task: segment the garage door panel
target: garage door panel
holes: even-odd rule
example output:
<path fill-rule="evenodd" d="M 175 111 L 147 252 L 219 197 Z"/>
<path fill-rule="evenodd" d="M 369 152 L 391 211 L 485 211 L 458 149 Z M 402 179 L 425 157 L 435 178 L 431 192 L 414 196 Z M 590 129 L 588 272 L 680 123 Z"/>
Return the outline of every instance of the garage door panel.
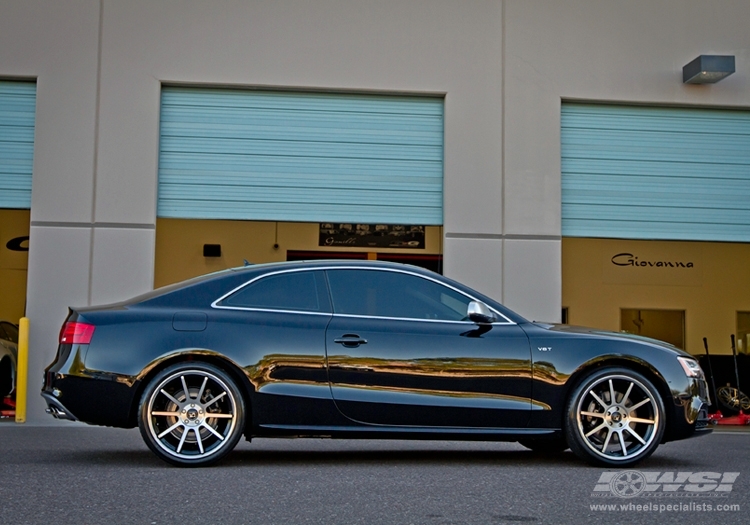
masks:
<path fill-rule="evenodd" d="M 312 158 L 319 157 L 366 159 L 377 160 L 386 159 L 418 161 L 423 160 L 438 162 L 442 160 L 442 149 L 437 147 L 395 144 L 361 144 L 355 143 L 293 140 L 273 140 L 269 139 L 249 140 L 233 138 L 194 138 L 190 137 L 174 138 L 164 137 L 162 151 L 172 153 L 245 155 L 254 156 L 268 154 L 269 150 L 276 156 Z"/>
<path fill-rule="evenodd" d="M 336 223 L 349 223 L 353 222 L 351 218 L 356 217 L 358 223 L 377 224 L 387 224 L 391 222 L 393 217 L 403 212 L 403 208 L 396 206 L 370 205 L 341 203 L 337 204 L 323 204 L 307 203 L 303 209 L 296 210 L 292 207 L 284 213 L 285 221 L 298 222 L 310 222 L 309 216 L 327 217 L 326 221 Z M 248 203 L 227 201 L 221 204 L 222 219 L 237 220 L 251 220 L 264 221 L 278 213 L 278 203 L 274 202 L 260 201 Z M 216 205 L 214 201 L 204 201 L 174 200 L 173 205 L 175 216 L 182 218 L 203 219 L 213 219 L 216 215 Z M 409 216 L 414 224 L 427 224 L 435 216 L 433 207 L 411 206 L 409 210 Z"/>
<path fill-rule="evenodd" d="M 626 239 L 637 239 L 630 235 L 634 229 L 639 231 L 638 239 L 661 240 L 694 240 L 697 234 L 704 236 L 716 238 L 721 237 L 724 242 L 745 242 L 750 234 L 750 226 L 740 227 L 733 226 L 728 232 L 726 224 L 700 224 L 700 231 L 696 231 L 696 223 L 672 222 L 661 222 L 630 220 L 627 228 L 623 228 L 622 220 L 606 220 L 599 218 L 590 217 L 571 220 L 569 227 L 580 233 L 579 237 Z"/>
<path fill-rule="evenodd" d="M 750 136 L 709 136 L 702 139 L 696 136 L 666 136 L 662 134 L 651 136 L 646 133 L 639 134 L 635 132 L 609 133 L 602 133 L 579 137 L 580 142 L 563 142 L 567 158 L 581 158 L 611 160 L 632 160 L 634 151 L 638 151 L 638 158 L 642 160 L 665 161 L 683 163 L 699 162 L 712 164 L 716 162 L 745 165 L 750 162 L 750 153 L 747 149 Z"/>
<path fill-rule="evenodd" d="M 30 208 L 34 143 L 36 92 L 36 83 L 30 82 L 0 81 L 0 208 L 10 208 L 21 209 Z"/>
<path fill-rule="evenodd" d="M 565 184 L 562 189 L 563 201 L 569 204 L 600 204 L 603 200 L 623 206 L 663 206 L 672 208 L 689 209 L 696 208 L 744 210 L 750 201 L 750 184 L 739 180 L 727 182 L 718 187 L 703 179 L 685 179 L 676 184 L 672 181 L 666 183 L 646 177 L 581 176 L 578 182 Z M 640 190 L 635 190 L 634 186 Z"/>
<path fill-rule="evenodd" d="M 694 178 L 734 180 L 746 182 L 748 170 L 747 164 L 723 162 L 719 159 L 709 163 L 690 162 L 692 163 L 676 162 L 641 161 L 629 159 L 612 160 L 608 159 L 589 159 L 565 158 L 562 162 L 562 171 L 567 176 L 564 182 L 571 183 L 575 181 L 577 177 L 591 174 L 601 176 L 622 176 L 626 177 L 642 175 L 652 177 L 664 178 L 675 177 L 686 179 Z M 720 170 L 715 169 L 715 165 L 722 165 Z M 574 173 L 576 177 L 572 177 Z"/>
<path fill-rule="evenodd" d="M 285 134 L 294 133 L 305 138 L 322 132 L 339 135 L 340 140 L 355 141 L 360 136 L 370 137 L 388 142 L 392 139 L 391 132 L 394 125 L 408 126 L 408 131 L 401 135 L 405 140 L 415 143 L 432 142 L 432 131 L 442 124 L 442 116 L 398 115 L 384 115 L 353 113 L 345 114 L 310 112 L 276 112 L 268 110 L 257 111 L 230 109 L 202 108 L 198 111 L 178 111 L 179 108 L 169 108 L 162 113 L 162 121 L 169 124 L 169 130 L 171 134 L 182 136 L 224 136 L 227 130 L 231 131 L 231 136 L 247 138 L 259 137 L 281 133 Z M 217 117 L 223 121 L 221 125 L 216 125 Z"/>
<path fill-rule="evenodd" d="M 363 177 L 359 174 L 343 172 L 339 173 L 342 178 L 341 182 L 331 183 L 331 177 L 322 178 L 318 175 L 310 175 L 299 177 L 292 174 L 256 173 L 251 184 L 246 179 L 246 173 L 223 172 L 220 177 L 212 178 L 215 174 L 210 171 L 186 172 L 172 172 L 166 169 L 162 174 L 161 189 L 165 192 L 171 188 L 175 191 L 179 191 L 184 185 L 185 191 L 192 191 L 190 186 L 203 186 L 207 188 L 226 186 L 233 187 L 260 188 L 279 189 L 287 188 L 294 189 L 302 187 L 306 190 L 327 189 L 364 191 L 358 180 L 354 180 L 354 175 L 360 175 L 360 179 L 370 183 L 367 188 L 387 187 L 389 192 L 396 196 L 398 191 L 410 192 L 420 187 L 425 192 L 431 192 L 439 197 L 441 192 L 433 190 L 439 182 L 436 177 L 414 176 L 405 175 L 401 177 L 387 176 L 381 176 Z M 166 193 L 162 193 L 163 197 L 167 197 Z"/>
<path fill-rule="evenodd" d="M 263 174 L 285 174 L 301 178 L 318 178 L 329 175 L 334 176 L 356 174 L 361 177 L 370 177 L 397 178 L 401 176 L 432 178 L 430 184 L 438 184 L 442 179 L 442 162 L 414 162 L 406 160 L 381 159 L 376 162 L 371 159 L 348 159 L 345 163 L 335 158 L 285 157 L 262 155 L 253 156 L 241 155 L 215 155 L 164 152 L 161 156 L 161 165 L 160 174 L 170 174 L 175 177 L 183 174 L 187 177 L 200 171 L 230 176 L 247 176 L 247 172 L 253 172 L 253 176 L 263 176 Z M 340 177 L 336 177 L 336 183 L 345 183 Z"/>
<path fill-rule="evenodd" d="M 563 208 L 569 213 L 574 214 L 582 219 L 599 220 L 603 218 L 613 221 L 619 220 L 626 222 L 634 221 L 643 222 L 647 221 L 667 223 L 716 224 L 744 226 L 750 226 L 750 221 L 745 221 L 744 209 L 726 209 L 719 213 L 713 208 L 703 207 L 697 207 L 690 209 L 679 207 L 672 208 L 664 206 L 658 208 L 644 205 L 622 205 L 618 206 L 597 204 L 564 204 Z"/>
<path fill-rule="evenodd" d="M 662 108 L 565 103 L 562 110 L 561 146 L 562 152 L 562 232 L 564 236 L 646 239 L 702 240 L 750 242 L 750 137 L 750 112 L 675 108 Z"/>
<path fill-rule="evenodd" d="M 164 187 L 163 192 L 164 198 L 181 198 L 195 201 L 200 200 L 220 200 L 224 202 L 263 202 L 311 204 L 328 204 L 331 200 L 347 204 L 368 204 L 388 199 L 393 208 L 400 206 L 412 206 L 410 191 L 400 192 L 365 189 L 353 194 L 346 189 L 322 188 L 313 190 L 309 188 L 284 188 L 264 187 L 191 185 L 187 187 L 183 186 Z M 425 197 L 425 202 L 439 208 L 441 202 L 441 194 L 435 193 L 429 201 Z"/>
<path fill-rule="evenodd" d="M 586 104 L 564 103 L 565 128 L 570 129 L 593 130 L 628 130 L 671 131 L 683 133 L 710 134 L 749 135 L 750 132 L 747 128 L 747 117 L 741 112 L 722 110 L 682 108 L 669 108 L 607 105 L 601 104 Z"/>
<path fill-rule="evenodd" d="M 390 223 L 442 224 L 443 102 L 438 98 L 344 94 L 263 92 L 213 89 L 164 88 L 162 96 L 158 216 L 271 220 L 364 222 L 369 221 Z"/>

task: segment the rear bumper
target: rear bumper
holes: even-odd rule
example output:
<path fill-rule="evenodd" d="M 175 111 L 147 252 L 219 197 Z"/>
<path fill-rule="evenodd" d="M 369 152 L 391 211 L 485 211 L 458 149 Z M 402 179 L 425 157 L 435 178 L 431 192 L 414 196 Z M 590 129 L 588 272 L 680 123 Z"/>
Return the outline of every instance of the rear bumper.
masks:
<path fill-rule="evenodd" d="M 47 404 L 47 413 L 58 419 L 78 421 L 96 425 L 130 428 L 137 425 L 134 413 L 135 399 L 140 383 L 136 378 L 91 370 L 85 367 L 85 357 L 88 351 L 88 345 L 76 345 L 59 345 L 56 360 L 45 369 L 44 381 L 41 393 Z"/>
<path fill-rule="evenodd" d="M 86 377 L 47 372 L 44 387 L 41 394 L 47 403 L 47 412 L 55 418 L 83 422 L 95 425 L 129 428 L 136 426 L 134 410 L 134 401 L 138 388 L 139 382 L 130 385 L 109 377 Z"/>
<path fill-rule="evenodd" d="M 46 402 L 48 407 L 45 411 L 57 419 L 76 421 L 78 420 L 55 396 L 53 392 L 42 392 L 41 394 Z"/>

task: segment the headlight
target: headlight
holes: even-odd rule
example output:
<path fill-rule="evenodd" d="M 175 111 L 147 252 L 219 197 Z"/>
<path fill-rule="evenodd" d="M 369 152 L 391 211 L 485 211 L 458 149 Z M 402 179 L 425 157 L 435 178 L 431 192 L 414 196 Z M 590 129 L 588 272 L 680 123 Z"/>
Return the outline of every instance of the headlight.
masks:
<path fill-rule="evenodd" d="M 705 377 L 703 371 L 700 366 L 696 360 L 688 357 L 678 356 L 677 358 L 685 373 L 688 377 L 699 378 L 703 379 Z"/>

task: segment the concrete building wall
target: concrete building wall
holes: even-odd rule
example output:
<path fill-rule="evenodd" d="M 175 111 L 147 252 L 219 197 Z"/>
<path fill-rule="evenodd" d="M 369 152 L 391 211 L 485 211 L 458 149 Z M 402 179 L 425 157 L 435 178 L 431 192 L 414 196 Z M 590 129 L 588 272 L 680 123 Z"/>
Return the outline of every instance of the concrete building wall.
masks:
<path fill-rule="evenodd" d="M 506 0 L 504 4 L 503 107 L 504 136 L 503 151 L 505 263 L 503 302 L 526 316 L 545 320 L 559 317 L 561 205 L 560 152 L 560 108 L 562 100 L 574 100 L 705 107 L 750 107 L 750 33 L 746 30 L 750 16 L 750 3 L 740 0 L 721 0 L 713 2 L 670 0 L 638 0 L 619 2 L 589 0 L 543 1 Z M 715 85 L 686 85 L 682 83 L 682 67 L 701 54 L 723 54 L 736 56 L 736 73 Z"/>
<path fill-rule="evenodd" d="M 296 89 L 445 95 L 444 212 L 445 273 L 490 294 L 528 318 L 559 320 L 561 303 L 560 174 L 560 105 L 562 99 L 747 107 L 750 4 L 744 1 L 635 0 L 630 2 L 493 0 L 268 0 L 264 1 L 98 0 L 0 0 L 0 78 L 37 79 L 37 113 L 26 315 L 32 320 L 29 421 L 48 421 L 36 392 L 42 368 L 51 361 L 67 306 L 111 302 L 148 290 L 153 286 L 160 85 L 176 84 Z M 686 86 L 681 83 L 681 67 L 701 53 L 735 54 L 738 72 L 715 86 Z"/>
<path fill-rule="evenodd" d="M 0 76 L 4 79 L 35 79 L 37 84 L 36 114 L 26 312 L 30 319 L 29 394 L 28 421 L 49 423 L 43 411 L 44 405 L 38 393 L 44 368 L 54 356 L 57 336 L 68 304 L 88 304 L 93 212 L 94 167 L 96 143 L 98 26 L 99 28 L 99 1 L 53 2 L 31 0 L 26 2 L 3 1 L 0 5 Z"/>

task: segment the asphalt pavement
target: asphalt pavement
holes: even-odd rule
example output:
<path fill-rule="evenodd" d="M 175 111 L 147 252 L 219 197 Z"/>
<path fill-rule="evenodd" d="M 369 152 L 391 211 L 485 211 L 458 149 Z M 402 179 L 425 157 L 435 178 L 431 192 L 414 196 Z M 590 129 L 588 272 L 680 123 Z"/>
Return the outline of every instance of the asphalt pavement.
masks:
<path fill-rule="evenodd" d="M 539 456 L 514 443 L 501 443 L 261 439 L 243 443 L 219 466 L 201 469 L 174 468 L 160 461 L 145 446 L 138 431 L 101 428 L 75 424 L 58 427 L 37 427 L 0 423 L 0 522 L 4 525 L 41 524 L 142 524 L 147 525 L 200 524 L 492 524 L 679 523 L 683 525 L 695 523 L 748 524 L 750 507 L 750 432 L 721 429 L 706 437 L 662 445 L 650 459 L 629 470 L 591 468 L 568 452 L 552 457 Z"/>

